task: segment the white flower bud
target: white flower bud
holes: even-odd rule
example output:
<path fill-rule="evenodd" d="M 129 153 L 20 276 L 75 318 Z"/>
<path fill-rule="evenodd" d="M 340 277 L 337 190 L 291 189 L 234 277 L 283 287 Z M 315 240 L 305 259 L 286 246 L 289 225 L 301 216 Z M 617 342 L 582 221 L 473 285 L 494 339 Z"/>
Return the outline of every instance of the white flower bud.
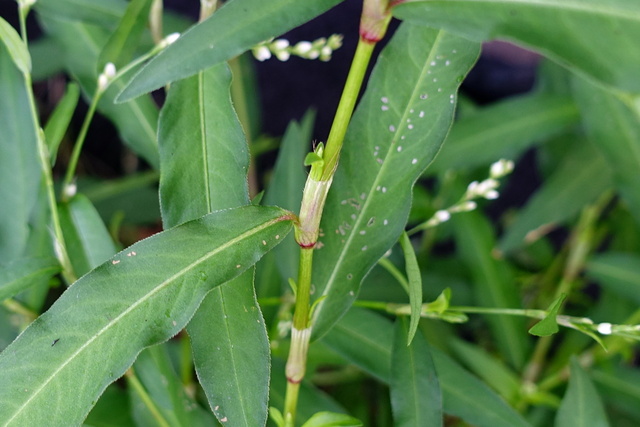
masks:
<path fill-rule="evenodd" d="M 509 160 L 502 159 L 492 164 L 490 170 L 490 174 L 491 178 L 500 178 L 512 172 L 514 167 L 514 163 Z"/>
<path fill-rule="evenodd" d="M 494 200 L 498 198 L 499 196 L 499 192 L 495 190 L 490 190 L 484 193 L 484 197 L 489 200 Z"/>
<path fill-rule="evenodd" d="M 301 41 L 294 46 L 293 51 L 296 55 L 304 56 L 311 51 L 313 46 L 310 42 L 306 41 Z"/>
<path fill-rule="evenodd" d="M 102 91 L 106 89 L 109 83 L 109 80 L 105 74 L 100 74 L 99 78 L 98 79 L 98 87 L 100 91 Z"/>
<path fill-rule="evenodd" d="M 283 62 L 287 61 L 290 57 L 290 53 L 288 52 L 289 51 L 284 50 L 280 51 L 274 52 L 276 56 L 279 60 Z"/>
<path fill-rule="evenodd" d="M 66 197 L 67 198 L 71 198 L 76 195 L 77 189 L 77 184 L 74 182 L 71 183 L 64 187 L 64 194 Z"/>
<path fill-rule="evenodd" d="M 112 79 L 116 74 L 116 68 L 114 64 L 110 62 L 109 62 L 105 65 L 103 73 L 108 79 Z"/>
<path fill-rule="evenodd" d="M 176 32 L 175 32 L 166 36 L 160 43 L 161 47 L 164 48 L 172 44 L 180 37 L 180 33 Z"/>
<path fill-rule="evenodd" d="M 313 60 L 318 58 L 320 54 L 318 50 L 316 49 L 312 50 L 306 55 L 307 60 L 308 59 Z"/>
<path fill-rule="evenodd" d="M 339 34 L 332 34 L 327 41 L 327 46 L 329 46 L 332 50 L 336 50 L 340 48 L 342 45 L 343 36 Z"/>
<path fill-rule="evenodd" d="M 332 49 L 328 46 L 325 46 L 321 49 L 320 54 L 320 60 L 326 62 L 330 60 L 331 58 L 332 53 Z"/>
<path fill-rule="evenodd" d="M 252 49 L 252 52 L 255 58 L 259 61 L 264 61 L 271 58 L 271 51 L 265 46 L 263 45 Z"/>
<path fill-rule="evenodd" d="M 610 323 L 601 323 L 597 326 L 597 330 L 600 334 L 605 335 L 610 335 L 612 332 L 612 324 Z"/>
<path fill-rule="evenodd" d="M 464 212 L 471 211 L 477 208 L 477 206 L 476 202 L 472 201 L 466 201 L 460 204 L 459 204 L 456 210 L 460 212 Z"/>
<path fill-rule="evenodd" d="M 272 44 L 272 49 L 276 51 L 281 50 L 283 50 L 289 47 L 289 41 L 285 39 L 276 39 Z"/>
<path fill-rule="evenodd" d="M 434 215 L 434 216 L 440 223 L 445 222 L 449 220 L 451 216 L 450 212 L 446 210 L 438 210 Z"/>

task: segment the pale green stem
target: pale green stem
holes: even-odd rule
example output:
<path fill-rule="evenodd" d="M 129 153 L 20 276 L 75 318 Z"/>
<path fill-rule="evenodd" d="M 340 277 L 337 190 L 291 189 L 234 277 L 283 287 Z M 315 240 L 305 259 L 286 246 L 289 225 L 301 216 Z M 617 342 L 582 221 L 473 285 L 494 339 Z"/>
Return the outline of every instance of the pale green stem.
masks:
<path fill-rule="evenodd" d="M 2 301 L 2 305 L 9 311 L 20 315 L 25 317 L 27 321 L 25 327 L 32 322 L 38 317 L 38 313 L 35 312 L 26 307 L 18 301 L 11 298 L 9 298 Z"/>
<path fill-rule="evenodd" d="M 161 413 L 159 409 L 147 392 L 135 374 L 133 368 L 129 368 L 124 375 L 127 381 L 134 391 L 140 398 L 160 427 L 170 427 L 169 423 Z"/>

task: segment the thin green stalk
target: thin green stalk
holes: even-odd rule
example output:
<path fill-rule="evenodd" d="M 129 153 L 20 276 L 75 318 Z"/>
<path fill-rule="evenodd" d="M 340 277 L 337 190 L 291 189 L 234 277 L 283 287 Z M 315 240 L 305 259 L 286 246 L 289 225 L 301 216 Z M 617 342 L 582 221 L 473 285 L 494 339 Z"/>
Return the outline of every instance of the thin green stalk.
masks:
<path fill-rule="evenodd" d="M 24 316 L 27 320 L 25 327 L 32 322 L 38 317 L 38 313 L 31 310 L 18 301 L 12 298 L 8 298 L 1 302 L 2 304 L 8 311 Z"/>
<path fill-rule="evenodd" d="M 140 398 L 151 414 L 161 427 L 170 427 L 169 422 L 164 417 L 157 406 L 135 374 L 133 368 L 129 368 L 124 375 L 127 381 L 134 391 Z"/>

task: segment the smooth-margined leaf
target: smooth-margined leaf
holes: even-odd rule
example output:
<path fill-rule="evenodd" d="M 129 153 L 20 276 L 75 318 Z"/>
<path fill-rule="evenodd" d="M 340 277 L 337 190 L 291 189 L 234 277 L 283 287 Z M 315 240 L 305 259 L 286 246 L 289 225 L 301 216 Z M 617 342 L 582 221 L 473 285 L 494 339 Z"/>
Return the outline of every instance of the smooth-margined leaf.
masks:
<path fill-rule="evenodd" d="M 479 379 L 469 373 L 447 355 L 433 347 L 429 346 L 438 377 L 443 399 L 443 412 L 454 415 L 473 425 L 481 427 L 524 427 L 530 425 L 524 419 Z M 391 358 L 393 343 L 393 324 L 381 315 L 354 306 L 322 340 L 326 344 L 347 360 L 385 383 L 389 384 L 391 369 Z"/>
<path fill-rule="evenodd" d="M 417 330 L 420 319 L 422 306 L 422 278 L 415 252 L 410 239 L 405 231 L 400 236 L 399 240 L 405 259 L 405 269 L 407 274 L 408 284 L 408 289 L 411 311 L 407 345 L 410 345 Z"/>
<path fill-rule="evenodd" d="M 167 340 L 185 326 L 206 294 L 213 288 L 232 279 L 248 269 L 290 231 L 293 214 L 278 208 L 248 206 L 216 212 L 153 236 L 128 248 L 77 281 L 13 343 L 0 356 L 0 405 L 3 409 L 0 420 L 5 425 L 62 425 L 77 424 L 82 421 L 106 386 L 120 377 L 143 348 Z"/>
<path fill-rule="evenodd" d="M 106 389 L 83 424 L 83 426 L 110 427 L 135 427 L 136 425 L 131 415 L 131 409 L 128 396 L 126 391 L 122 389 L 119 385 L 113 384 Z"/>
<path fill-rule="evenodd" d="M 475 111 L 472 115 L 464 117 L 454 123 L 450 133 L 433 163 L 427 170 L 428 174 L 444 172 L 449 169 L 471 168 L 490 164 L 501 158 L 516 160 L 521 153 L 533 144 L 541 141 L 578 122 L 579 117 L 577 108 L 569 97 L 536 93 L 502 101 Z"/>
<path fill-rule="evenodd" d="M 63 54 L 60 47 L 53 38 L 44 35 L 35 41 L 30 41 L 28 46 L 32 62 L 32 70 L 31 72 L 32 80 L 37 82 L 46 79 L 64 71 Z"/>
<path fill-rule="evenodd" d="M 226 64 L 220 64 L 172 85 L 161 114 L 159 128 L 161 164 L 160 194 L 164 227 L 169 227 L 200 216 L 213 210 L 249 204 L 247 173 L 249 166 L 248 146 L 230 99 L 231 74 Z M 218 421 L 232 420 L 235 425 L 263 425 L 267 419 L 270 360 L 269 344 L 264 320 L 256 300 L 253 284 L 254 273 L 253 269 L 213 290 L 205 299 L 188 326 L 193 352 L 196 372 Z"/>
<path fill-rule="evenodd" d="M 36 201 L 40 184 L 41 169 L 39 164 L 37 142 L 34 125 L 29 105 L 29 97 L 24 78 L 13 62 L 4 45 L 0 43 L 0 196 L 3 207 L 0 211 L 0 258 L 6 263 L 23 256 L 29 234 L 29 217 Z"/>
<path fill-rule="evenodd" d="M 80 94 L 80 90 L 78 85 L 74 83 L 68 83 L 65 94 L 56 106 L 53 112 L 47 121 L 44 129 L 45 141 L 47 145 L 52 165 L 55 164 L 58 148 L 69 126 L 79 99 Z"/>
<path fill-rule="evenodd" d="M 640 67 L 640 56 L 630 53 L 635 51 L 635 41 L 640 39 L 640 3 L 634 0 L 609 0 L 605 2 L 598 0 L 419 0 L 405 2 L 392 9 L 395 17 L 444 29 L 477 41 L 504 38 L 538 50 L 553 59 L 573 69 L 621 89 L 633 92 L 640 92 L 640 81 L 637 77 L 637 71 Z"/>
<path fill-rule="evenodd" d="M 408 347 L 406 339 L 410 339 L 410 328 L 406 319 L 400 318 L 396 320 L 391 361 L 391 373 L 390 390 L 394 421 L 394 425 L 402 427 L 407 426 L 438 427 L 443 426 L 442 397 L 435 367 L 425 337 L 419 332 Z"/>
<path fill-rule="evenodd" d="M 315 118 L 315 112 L 310 111 L 305 114 L 300 123 L 292 122 L 288 127 L 282 139 L 272 178 L 267 189 L 264 199 L 263 204 L 277 206 L 294 211 L 298 211 L 301 203 L 306 173 L 303 163 L 306 153 L 310 150 L 311 135 Z M 298 277 L 298 267 L 299 247 L 291 235 L 281 244 L 274 251 L 278 268 L 284 280 Z"/>
<path fill-rule="evenodd" d="M 112 63 L 118 68 L 122 67 L 128 64 L 136 51 L 138 42 L 141 35 L 147 24 L 149 12 L 152 0 L 132 0 L 129 4 L 116 29 L 110 36 L 108 41 L 101 51 L 98 59 L 96 71 L 101 74 L 107 63 Z"/>
<path fill-rule="evenodd" d="M 603 405 L 599 395 L 588 375 L 583 369 L 574 356 L 571 361 L 571 365 L 569 385 L 556 416 L 555 425 L 558 427 L 608 427 L 609 425 Z"/>
<path fill-rule="evenodd" d="M 622 297 L 631 300 L 640 305 L 640 258 L 637 254 L 616 252 L 606 252 L 601 254 L 595 255 L 588 261 L 586 268 L 586 273 L 589 278 L 597 280 L 600 285 Z"/>
<path fill-rule="evenodd" d="M 25 44 L 18 33 L 7 21 L 0 17 L 0 40 L 4 45 L 10 57 L 21 72 L 26 75 L 30 73 L 31 69 L 31 60 L 29 52 Z"/>
<path fill-rule="evenodd" d="M 106 43 L 111 33 L 107 29 L 74 21 L 67 21 L 53 15 L 42 16 L 40 20 L 46 32 L 61 46 L 64 57 L 65 68 L 80 84 L 86 96 L 93 96 L 97 85 L 98 74 L 96 68 L 99 54 Z M 150 96 L 142 97 L 134 101 L 119 105 L 113 103 L 114 97 L 124 86 L 128 74 L 119 79 L 114 81 L 103 95 L 98 105 L 98 111 L 111 119 L 116 126 L 124 142 L 151 164 L 155 169 L 159 165 L 156 130 L 158 117 L 158 108 Z"/>
<path fill-rule="evenodd" d="M 513 222 L 509 226 L 499 242 L 499 250 L 508 252 L 540 238 L 551 226 L 560 225 L 576 215 L 583 207 L 593 202 L 612 186 L 611 169 L 604 160 L 589 142 L 579 139 L 572 146 L 556 168 L 518 213 Z"/>
<path fill-rule="evenodd" d="M 61 203 L 58 208 L 59 217 L 65 243 L 75 274 L 79 277 L 106 261 L 116 252 L 116 248 L 103 221 L 89 200 L 83 194 L 78 194 L 69 201 Z"/>
<path fill-rule="evenodd" d="M 364 96 L 358 107 L 347 132 L 338 168 L 327 200 L 321 225 L 325 236 L 319 239 L 323 246 L 315 255 L 313 281 L 318 290 L 315 295 L 326 297 L 315 310 L 314 333 L 316 337 L 323 335 L 348 309 L 358 293 L 361 281 L 378 260 L 397 240 L 403 230 L 409 214 L 413 184 L 431 162 L 438 151 L 451 125 L 458 86 L 477 58 L 478 45 L 445 32 L 404 23 L 399 29 L 379 57 Z"/>
<path fill-rule="evenodd" d="M 602 88 L 595 85 L 584 79 L 575 78 L 574 83 L 574 90 L 588 135 L 607 162 L 612 170 L 614 182 L 623 200 L 636 220 L 640 224 L 640 118 L 613 94 Z"/>
<path fill-rule="evenodd" d="M 516 286 L 514 277 L 509 265 L 505 262 L 494 258 L 492 252 L 495 242 L 492 228 L 487 219 L 478 212 L 469 212 L 453 217 L 452 221 L 457 249 L 462 261 L 466 264 L 470 271 L 473 284 L 473 291 L 479 304 L 487 307 L 504 308 L 515 308 L 520 307 L 519 290 Z M 523 332 L 525 328 L 524 320 L 507 316 L 497 316 L 491 315 L 486 319 L 502 355 L 507 359 L 512 366 L 519 368 L 525 363 L 529 343 L 527 337 Z"/>
<path fill-rule="evenodd" d="M 566 297 L 564 293 L 553 302 L 548 309 L 547 315 L 541 320 L 529 329 L 529 333 L 541 337 L 553 335 L 558 332 L 559 328 L 556 319 L 563 302 Z"/>
<path fill-rule="evenodd" d="M 51 277 L 61 270 L 58 261 L 54 258 L 24 258 L 15 260 L 7 264 L 2 265 L 0 269 L 0 301 L 7 299 L 38 283 L 43 278 L 47 279 Z"/>
<path fill-rule="evenodd" d="M 328 412 L 318 412 L 306 421 L 301 427 L 340 427 L 338 426 L 347 427 L 360 427 L 364 424 L 357 419 L 348 415 L 344 414 Z"/>
<path fill-rule="evenodd" d="M 174 43 L 154 58 L 130 81 L 128 85 L 118 97 L 119 103 L 136 97 L 179 79 L 184 78 L 238 55 L 263 41 L 283 33 L 313 18 L 339 3 L 342 0 L 316 0 L 309 2 L 301 2 L 294 0 L 274 0 L 265 2 L 261 0 L 237 0 L 227 3 L 208 19 L 196 25 L 186 32 Z"/>

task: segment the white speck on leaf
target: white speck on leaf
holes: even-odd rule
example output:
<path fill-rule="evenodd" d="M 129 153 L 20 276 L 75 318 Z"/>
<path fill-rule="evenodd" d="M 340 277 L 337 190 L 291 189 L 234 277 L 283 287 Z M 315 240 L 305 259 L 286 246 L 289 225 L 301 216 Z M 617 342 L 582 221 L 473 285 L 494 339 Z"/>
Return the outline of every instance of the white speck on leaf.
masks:
<path fill-rule="evenodd" d="M 417 158 L 413 158 L 411 163 L 413 164 L 417 164 L 418 161 Z"/>
<path fill-rule="evenodd" d="M 389 127 L 389 131 L 394 132 L 395 132 L 396 129 L 395 126 L 391 125 Z"/>
<path fill-rule="evenodd" d="M 121 260 L 112 260 L 112 264 L 115 265 L 121 262 L 119 261 Z"/>

